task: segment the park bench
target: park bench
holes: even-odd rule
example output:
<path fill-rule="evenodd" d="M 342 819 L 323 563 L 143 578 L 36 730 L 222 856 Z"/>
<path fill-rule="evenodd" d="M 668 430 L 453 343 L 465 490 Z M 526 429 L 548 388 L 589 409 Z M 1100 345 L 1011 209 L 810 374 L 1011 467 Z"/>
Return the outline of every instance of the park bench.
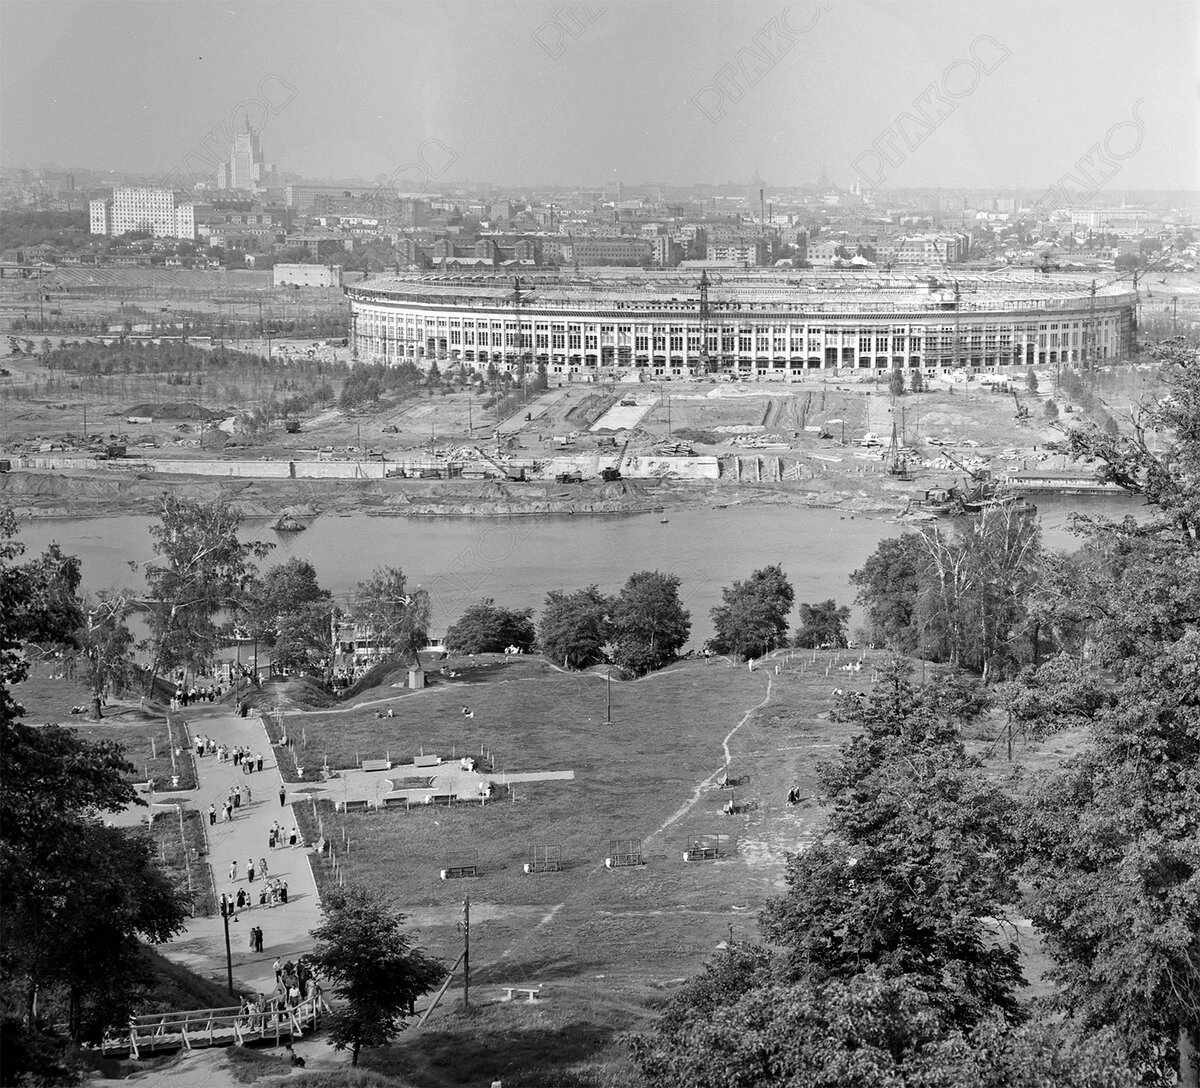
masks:
<path fill-rule="evenodd" d="M 500 1000 L 507 1002 L 514 1000 L 514 993 L 520 993 L 527 994 L 527 1003 L 537 1003 L 537 996 L 542 988 L 540 985 L 536 987 L 528 987 L 502 986 L 505 996 Z"/>
<path fill-rule="evenodd" d="M 434 767 L 440 765 L 441 761 L 440 756 L 434 755 L 422 755 L 414 757 L 413 763 L 415 767 Z"/>
<path fill-rule="evenodd" d="M 718 847 L 710 844 L 694 843 L 689 849 L 684 852 L 683 859 L 688 862 L 707 860 L 714 860 L 720 856 L 720 852 Z"/>
<path fill-rule="evenodd" d="M 444 880 L 478 876 L 478 868 L 476 863 L 464 863 L 450 865 L 440 870 L 440 879 Z"/>
<path fill-rule="evenodd" d="M 360 769 L 366 772 L 387 771 L 392 769 L 392 762 L 387 759 L 370 759 L 361 761 Z"/>
<path fill-rule="evenodd" d="M 368 810 L 373 806 L 369 800 L 365 799 L 351 799 L 335 802 L 335 811 L 343 812 L 347 812 L 359 810 L 364 811 Z"/>

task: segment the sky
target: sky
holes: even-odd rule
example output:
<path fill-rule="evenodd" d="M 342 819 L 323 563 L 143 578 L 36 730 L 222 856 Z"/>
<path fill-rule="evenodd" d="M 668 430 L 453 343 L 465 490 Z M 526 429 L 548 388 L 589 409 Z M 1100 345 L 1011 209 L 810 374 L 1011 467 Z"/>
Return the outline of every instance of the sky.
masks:
<path fill-rule="evenodd" d="M 771 186 L 812 184 L 823 171 L 844 188 L 860 176 L 869 187 L 1044 188 L 1086 169 L 1107 188 L 1120 189 L 1200 189 L 1200 5 L 1190 0 L 838 0 L 762 3 L 752 0 L 644 0 L 579 4 L 533 0 L 393 0 L 389 2 L 5 0 L 0 6 L 0 166 L 77 166 L 189 178 L 211 173 L 223 135 L 246 114 L 257 125 L 267 161 L 309 179 L 389 176 L 513 186 L 748 182 L 756 173 Z"/>

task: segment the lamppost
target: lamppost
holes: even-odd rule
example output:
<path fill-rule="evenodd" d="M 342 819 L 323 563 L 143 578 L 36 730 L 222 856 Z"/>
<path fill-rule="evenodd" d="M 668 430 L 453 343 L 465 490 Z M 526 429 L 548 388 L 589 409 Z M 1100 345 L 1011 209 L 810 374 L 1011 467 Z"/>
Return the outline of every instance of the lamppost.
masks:
<path fill-rule="evenodd" d="M 227 987 L 231 996 L 235 996 L 232 975 L 232 965 L 229 926 L 229 916 L 235 909 L 232 902 L 226 894 L 222 892 L 221 905 L 221 911 L 224 928 L 227 968 Z"/>
<path fill-rule="evenodd" d="M 603 724 L 608 725 L 614 724 L 611 717 L 611 681 L 612 677 L 611 668 L 611 661 L 607 667 L 606 688 L 606 717 Z"/>

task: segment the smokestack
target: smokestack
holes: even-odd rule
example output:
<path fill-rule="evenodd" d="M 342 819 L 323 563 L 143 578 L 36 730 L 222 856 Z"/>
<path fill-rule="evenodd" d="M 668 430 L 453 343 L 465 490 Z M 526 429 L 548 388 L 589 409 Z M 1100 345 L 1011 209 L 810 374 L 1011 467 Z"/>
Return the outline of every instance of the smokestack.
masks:
<path fill-rule="evenodd" d="M 760 223 L 765 231 L 765 195 L 764 197 L 765 190 L 760 187 Z"/>

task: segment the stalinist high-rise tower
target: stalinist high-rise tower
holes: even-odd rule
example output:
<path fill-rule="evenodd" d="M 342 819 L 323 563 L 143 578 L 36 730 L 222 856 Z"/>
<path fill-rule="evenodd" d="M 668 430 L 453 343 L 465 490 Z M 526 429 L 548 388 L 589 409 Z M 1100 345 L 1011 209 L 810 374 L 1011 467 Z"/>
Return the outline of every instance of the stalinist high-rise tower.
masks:
<path fill-rule="evenodd" d="M 259 191 L 266 187 L 266 176 L 269 171 L 265 163 L 257 132 L 251 129 L 247 118 L 245 122 L 245 132 L 234 132 L 230 158 L 218 167 L 216 175 L 216 188 Z"/>

